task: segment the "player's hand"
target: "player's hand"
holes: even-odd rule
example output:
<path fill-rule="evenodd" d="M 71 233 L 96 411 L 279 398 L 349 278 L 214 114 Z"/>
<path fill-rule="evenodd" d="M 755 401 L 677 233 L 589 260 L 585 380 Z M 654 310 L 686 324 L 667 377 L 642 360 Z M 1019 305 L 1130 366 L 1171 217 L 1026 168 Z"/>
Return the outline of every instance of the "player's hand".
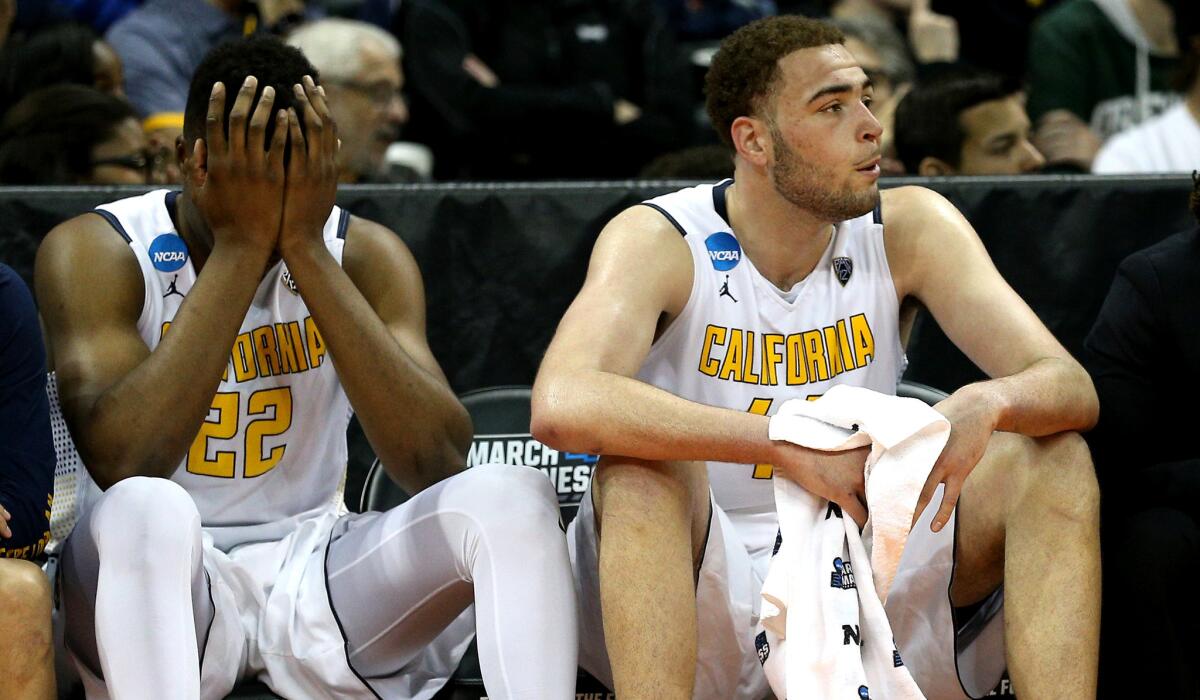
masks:
<path fill-rule="evenodd" d="M 969 385 L 940 402 L 934 408 L 948 419 L 951 425 L 951 432 L 948 441 L 934 465 L 923 488 L 914 513 L 913 525 L 932 498 L 938 484 L 945 484 L 942 501 L 931 523 L 931 531 L 938 532 L 945 526 L 957 502 L 966 479 L 983 456 L 996 425 L 996 413 L 993 405 L 983 393 Z"/>
<path fill-rule="evenodd" d="M 335 203 L 338 176 L 337 155 L 339 144 L 335 122 L 328 108 L 324 89 L 316 85 L 310 76 L 304 76 L 302 84 L 293 87 L 299 110 L 302 110 L 306 133 L 301 131 L 298 113 L 294 110 L 289 111 L 288 126 L 290 141 L 282 224 L 279 242 L 279 250 L 286 260 L 291 253 L 301 251 L 307 246 L 324 250 L 323 229 Z"/>
<path fill-rule="evenodd" d="M 195 144 L 195 158 L 204 171 L 201 184 L 192 190 L 192 200 L 213 232 L 214 245 L 238 245 L 269 255 L 277 243 L 282 212 L 284 179 L 283 161 L 286 133 L 286 116 L 272 111 L 275 95 L 272 86 L 265 87 L 252 115 L 250 109 L 259 83 L 249 75 L 238 90 L 229 119 L 228 138 L 223 125 L 226 88 L 221 82 L 214 84 L 210 97 L 206 122 L 206 136 Z M 275 131 L 268 151 L 265 134 L 270 119 L 276 119 Z"/>
<path fill-rule="evenodd" d="M 798 484 L 811 493 L 835 503 L 842 509 L 844 515 L 851 517 L 860 528 L 864 526 L 868 515 L 865 492 L 864 467 L 870 450 L 869 446 L 837 452 L 819 452 L 781 441 L 776 441 L 777 456 L 773 462 L 775 478 L 786 478 Z"/>
<path fill-rule="evenodd" d="M 12 533 L 7 521 L 11 520 L 11 514 L 2 506 L 0 506 L 0 538 L 12 538 Z"/>

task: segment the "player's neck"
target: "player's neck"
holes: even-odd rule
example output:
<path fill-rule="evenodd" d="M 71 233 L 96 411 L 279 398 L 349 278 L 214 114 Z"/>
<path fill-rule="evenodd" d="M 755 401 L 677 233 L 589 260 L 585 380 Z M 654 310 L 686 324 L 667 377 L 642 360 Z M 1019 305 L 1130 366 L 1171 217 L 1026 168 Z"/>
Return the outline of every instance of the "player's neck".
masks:
<path fill-rule="evenodd" d="M 729 221 L 740 244 L 759 272 L 780 289 L 788 289 L 811 273 L 824 253 L 833 230 L 832 224 L 817 217 L 784 199 L 766 178 L 751 177 L 739 178 L 726 192 Z"/>
<path fill-rule="evenodd" d="M 199 273 L 211 252 L 213 243 L 212 235 L 199 212 L 195 207 L 186 191 L 176 199 L 176 210 L 174 216 L 174 222 L 180 235 L 186 244 L 195 272 Z"/>

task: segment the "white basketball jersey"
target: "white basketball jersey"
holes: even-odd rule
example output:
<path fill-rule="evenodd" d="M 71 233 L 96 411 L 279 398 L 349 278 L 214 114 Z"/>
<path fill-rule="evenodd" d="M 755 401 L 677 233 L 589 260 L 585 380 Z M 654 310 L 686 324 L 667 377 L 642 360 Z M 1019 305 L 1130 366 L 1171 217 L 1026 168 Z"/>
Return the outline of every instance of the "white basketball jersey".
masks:
<path fill-rule="evenodd" d="M 347 461 L 346 429 L 352 411 L 317 327 L 297 289 L 304 280 L 293 280 L 282 260 L 269 269 L 259 285 L 235 341 L 226 369 L 208 414 L 186 456 L 172 477 L 195 499 L 204 527 L 221 550 L 246 542 L 281 539 L 301 521 L 339 507 L 343 508 L 341 493 Z M 161 190 L 103 205 L 96 209 L 123 235 L 136 255 L 144 280 L 145 296 L 137 329 L 152 352 L 156 348 L 197 278 L 187 247 L 172 221 L 177 192 Z M 349 214 L 336 206 L 324 227 L 325 245 L 340 265 Z"/>
<path fill-rule="evenodd" d="M 717 184 L 696 186 L 644 202 L 659 211 L 681 231 L 692 253 L 694 272 L 690 297 L 682 312 L 654 343 L 638 375 L 640 379 L 690 400 L 714 406 L 767 415 L 789 398 L 817 398 L 835 384 L 852 384 L 893 395 L 906 362 L 898 331 L 899 304 L 884 249 L 883 226 L 876 222 L 878 211 L 838 224 L 820 261 L 806 278 L 785 293 L 763 277 L 744 253 L 726 215 L 725 193 L 732 179 Z M 715 500 L 730 515 L 774 512 L 771 466 L 709 462 L 708 473 Z M 774 539 L 774 524 L 768 528 L 769 538 Z"/>

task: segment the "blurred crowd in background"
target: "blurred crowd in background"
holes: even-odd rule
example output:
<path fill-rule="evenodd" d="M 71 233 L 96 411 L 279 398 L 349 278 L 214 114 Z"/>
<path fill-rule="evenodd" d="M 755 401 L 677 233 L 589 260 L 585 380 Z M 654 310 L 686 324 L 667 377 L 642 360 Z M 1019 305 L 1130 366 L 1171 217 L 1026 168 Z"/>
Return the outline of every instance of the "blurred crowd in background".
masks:
<path fill-rule="evenodd" d="M 320 72 L 339 126 L 344 183 L 657 178 L 714 179 L 732 175 L 732 160 L 709 126 L 703 108 L 703 75 L 719 40 L 748 21 L 781 12 L 833 18 L 874 85 L 874 111 L 884 126 L 885 175 L 1010 175 L 1034 172 L 1189 173 L 1200 166 L 1200 3 L 1190 0 L 554 0 L 0 0 L 0 184 L 172 183 L 180 177 L 174 154 L 191 73 L 208 49 L 228 38 L 256 32 L 275 32 L 303 50 Z"/>

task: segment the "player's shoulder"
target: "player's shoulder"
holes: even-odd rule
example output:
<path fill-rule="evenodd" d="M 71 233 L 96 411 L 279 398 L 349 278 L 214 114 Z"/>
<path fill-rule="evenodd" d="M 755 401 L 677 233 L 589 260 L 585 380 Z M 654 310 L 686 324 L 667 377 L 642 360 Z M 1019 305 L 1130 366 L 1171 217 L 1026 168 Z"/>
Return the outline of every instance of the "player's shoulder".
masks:
<path fill-rule="evenodd" d="M 144 290 L 142 274 L 135 255 L 127 241 L 108 220 L 93 211 L 69 219 L 54 227 L 43 240 L 37 252 L 34 278 L 39 305 L 62 303 L 81 295 L 110 300 L 112 306 L 140 313 Z"/>
<path fill-rule="evenodd" d="M 66 220 L 52 228 L 40 244 L 37 255 L 39 267 L 44 259 L 76 264 L 81 268 L 100 267 L 95 263 L 114 264 L 124 271 L 137 271 L 135 256 L 129 246 L 127 236 L 96 211 L 89 211 Z"/>
<path fill-rule="evenodd" d="M 892 239 L 903 238 L 912 241 L 930 242 L 946 235 L 958 235 L 963 232 L 973 231 L 957 207 L 941 194 L 922 186 L 903 186 L 881 191 L 881 214 L 887 236 Z"/>
<path fill-rule="evenodd" d="M 364 294 L 368 292 L 367 287 L 393 283 L 422 284 L 418 265 L 412 252 L 399 234 L 383 224 L 350 214 L 346 227 L 345 242 L 342 255 L 342 267 Z"/>
<path fill-rule="evenodd" d="M 653 252 L 676 258 L 688 257 L 688 247 L 682 231 L 662 210 L 645 204 L 638 204 L 627 208 L 611 219 L 601 232 L 597 242 L 596 253 L 617 253 L 623 255 L 640 255 Z"/>

